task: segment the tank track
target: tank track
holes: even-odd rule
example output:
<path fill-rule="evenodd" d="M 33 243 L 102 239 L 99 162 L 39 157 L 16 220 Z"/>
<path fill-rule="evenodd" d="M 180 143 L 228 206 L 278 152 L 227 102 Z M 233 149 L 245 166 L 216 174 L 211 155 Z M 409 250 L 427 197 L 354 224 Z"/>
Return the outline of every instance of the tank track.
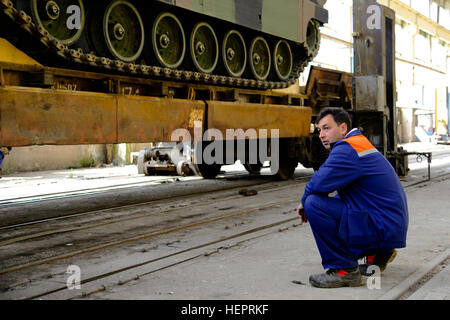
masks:
<path fill-rule="evenodd" d="M 303 46 L 304 51 L 307 58 L 293 66 L 292 73 L 286 81 L 266 81 L 225 76 L 192 71 L 187 71 L 143 64 L 128 63 L 120 60 L 116 60 L 105 57 L 98 56 L 91 53 L 86 53 L 81 49 L 73 49 L 50 37 L 48 32 L 34 21 L 32 17 L 22 10 L 17 10 L 11 0 L 0 0 L 0 15 L 3 19 L 7 18 L 18 26 L 19 30 L 25 30 L 35 40 L 44 46 L 44 53 L 39 52 L 39 56 L 54 57 L 58 57 L 64 61 L 68 65 L 85 70 L 100 72 L 117 73 L 132 76 L 137 76 L 167 80 L 172 81 L 178 81 L 244 88 L 249 88 L 258 90 L 277 89 L 282 89 L 290 86 L 295 83 L 304 69 L 313 59 L 318 50 L 318 47 L 313 51 L 305 46 Z M 36 54 L 36 48 L 28 46 L 21 45 L 21 49 L 34 58 Z M 8 34 L 15 31 L 8 30 Z"/>

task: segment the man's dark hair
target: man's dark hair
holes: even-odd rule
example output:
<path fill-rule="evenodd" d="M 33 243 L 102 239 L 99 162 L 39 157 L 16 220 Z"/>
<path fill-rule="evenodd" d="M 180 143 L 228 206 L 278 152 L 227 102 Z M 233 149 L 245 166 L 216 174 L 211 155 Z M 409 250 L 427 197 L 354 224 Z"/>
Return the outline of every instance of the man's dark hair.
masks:
<path fill-rule="evenodd" d="M 339 125 L 343 123 L 347 123 L 347 130 L 350 131 L 351 129 L 351 122 L 349 114 L 342 108 L 332 107 L 326 107 L 320 111 L 316 119 L 316 124 L 318 124 L 322 118 L 323 118 L 328 115 L 332 115 L 333 118 L 335 122 Z"/>

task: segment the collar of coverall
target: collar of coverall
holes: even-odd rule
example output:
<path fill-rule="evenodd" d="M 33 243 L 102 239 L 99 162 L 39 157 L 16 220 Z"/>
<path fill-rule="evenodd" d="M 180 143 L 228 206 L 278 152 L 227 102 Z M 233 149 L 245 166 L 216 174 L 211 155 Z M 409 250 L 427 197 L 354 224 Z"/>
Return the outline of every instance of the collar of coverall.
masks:
<path fill-rule="evenodd" d="M 349 132 L 348 132 L 346 136 L 345 135 L 344 139 L 354 136 L 359 135 L 361 135 L 361 133 L 359 129 L 355 128 L 354 128 Z M 341 141 L 343 140 L 340 140 L 330 144 L 330 148 L 332 149 L 337 142 Z"/>

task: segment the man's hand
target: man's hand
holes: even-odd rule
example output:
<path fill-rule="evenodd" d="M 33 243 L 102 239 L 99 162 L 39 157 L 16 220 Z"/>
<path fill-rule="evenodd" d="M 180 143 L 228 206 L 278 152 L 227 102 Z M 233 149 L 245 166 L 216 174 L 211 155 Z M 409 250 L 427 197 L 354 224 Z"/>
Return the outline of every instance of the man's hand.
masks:
<path fill-rule="evenodd" d="M 308 222 L 307 219 L 303 205 L 300 203 L 297 209 L 297 213 L 300 219 L 301 223 L 302 224 Z"/>

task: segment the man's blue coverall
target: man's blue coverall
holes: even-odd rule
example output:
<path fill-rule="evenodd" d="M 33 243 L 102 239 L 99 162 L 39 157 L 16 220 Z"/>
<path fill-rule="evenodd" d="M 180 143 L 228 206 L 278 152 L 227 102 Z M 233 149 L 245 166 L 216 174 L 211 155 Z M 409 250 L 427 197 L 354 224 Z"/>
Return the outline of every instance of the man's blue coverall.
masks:
<path fill-rule="evenodd" d="M 304 194 L 301 201 L 315 238 L 322 260 L 322 264 L 325 269 L 331 268 L 335 269 L 352 268 L 358 265 L 357 260 L 363 256 L 365 252 L 374 251 L 382 252 L 406 246 L 406 238 L 409 219 L 406 196 L 395 170 L 387 160 L 361 133 L 358 129 L 352 129 L 345 138 L 331 145 L 331 151 L 327 160 L 313 176 L 306 186 Z M 328 197 L 334 190 L 338 193 L 335 197 Z"/>

